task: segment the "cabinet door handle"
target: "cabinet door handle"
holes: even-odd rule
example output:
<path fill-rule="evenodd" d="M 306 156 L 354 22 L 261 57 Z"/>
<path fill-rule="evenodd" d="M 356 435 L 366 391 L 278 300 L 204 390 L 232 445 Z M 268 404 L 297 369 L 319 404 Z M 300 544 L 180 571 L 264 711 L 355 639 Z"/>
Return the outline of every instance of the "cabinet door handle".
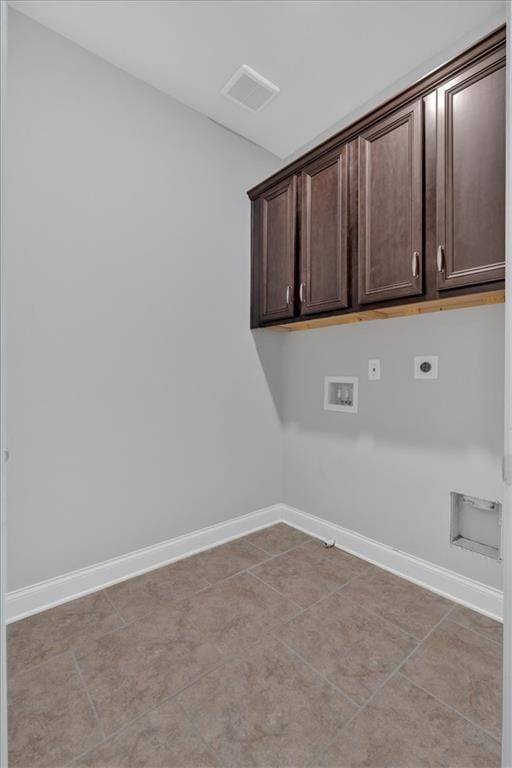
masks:
<path fill-rule="evenodd" d="M 300 283 L 299 292 L 299 298 L 301 303 L 305 302 L 304 301 L 304 295 L 305 283 L 303 282 Z"/>
<path fill-rule="evenodd" d="M 442 272 L 444 267 L 444 250 L 443 246 L 439 245 L 437 249 L 437 268 L 438 272 Z"/>
<path fill-rule="evenodd" d="M 418 251 L 414 251 L 412 257 L 412 277 L 417 278 L 419 274 L 419 261 L 420 255 Z"/>
<path fill-rule="evenodd" d="M 286 289 L 286 305 L 289 305 L 291 301 L 291 287 L 289 284 Z"/>

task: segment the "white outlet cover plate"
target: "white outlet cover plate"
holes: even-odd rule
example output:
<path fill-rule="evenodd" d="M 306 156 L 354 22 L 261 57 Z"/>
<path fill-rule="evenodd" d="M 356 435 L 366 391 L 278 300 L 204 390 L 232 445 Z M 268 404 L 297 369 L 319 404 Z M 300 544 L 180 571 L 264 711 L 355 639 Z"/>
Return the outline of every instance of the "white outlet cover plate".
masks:
<path fill-rule="evenodd" d="M 414 379 L 438 379 L 438 356 L 419 355 L 414 358 Z M 423 370 L 422 366 L 425 368 L 429 366 L 428 370 Z"/>
<path fill-rule="evenodd" d="M 368 380 L 373 381 L 380 380 L 381 376 L 381 372 L 380 359 L 368 359 Z"/>

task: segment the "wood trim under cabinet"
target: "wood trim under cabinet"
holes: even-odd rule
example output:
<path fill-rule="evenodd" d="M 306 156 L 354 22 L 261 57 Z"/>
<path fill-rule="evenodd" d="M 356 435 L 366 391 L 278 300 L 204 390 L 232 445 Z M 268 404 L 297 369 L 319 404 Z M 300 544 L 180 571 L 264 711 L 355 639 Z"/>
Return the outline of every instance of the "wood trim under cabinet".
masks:
<path fill-rule="evenodd" d="M 501 289 L 493 291 L 466 294 L 455 297 L 445 297 L 438 299 L 376 309 L 372 309 L 345 314 L 300 320 L 284 324 L 267 326 L 268 330 L 282 332 L 291 332 L 307 330 L 378 319 L 379 320 L 401 317 L 419 315 L 437 311 L 444 311 L 463 308 L 500 304 L 505 302 L 505 291 Z"/>

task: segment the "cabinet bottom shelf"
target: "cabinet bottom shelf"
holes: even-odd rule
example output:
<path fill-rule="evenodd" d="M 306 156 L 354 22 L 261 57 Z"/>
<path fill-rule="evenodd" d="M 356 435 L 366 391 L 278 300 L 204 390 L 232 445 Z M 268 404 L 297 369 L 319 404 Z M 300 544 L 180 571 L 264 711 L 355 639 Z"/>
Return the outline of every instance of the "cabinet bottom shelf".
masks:
<path fill-rule="evenodd" d="M 268 330 L 283 332 L 293 332 L 372 320 L 378 320 L 417 315 L 431 312 L 505 303 L 505 293 L 504 289 L 472 294 L 468 294 L 455 297 L 447 297 L 396 306 L 382 307 L 378 309 L 372 309 L 339 315 L 305 319 L 283 324 L 268 326 Z"/>

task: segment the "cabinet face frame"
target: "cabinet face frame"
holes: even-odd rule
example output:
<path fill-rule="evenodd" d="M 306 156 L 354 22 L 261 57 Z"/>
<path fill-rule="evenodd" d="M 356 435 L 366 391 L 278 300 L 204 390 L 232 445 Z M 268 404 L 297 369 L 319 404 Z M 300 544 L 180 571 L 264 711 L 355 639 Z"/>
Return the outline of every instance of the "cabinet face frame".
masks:
<path fill-rule="evenodd" d="M 295 175 L 276 185 L 260 196 L 259 203 L 260 207 L 259 255 L 258 263 L 261 271 L 259 282 L 259 320 L 263 322 L 274 320 L 292 318 L 295 313 L 294 305 L 295 300 L 296 248 L 297 209 L 297 179 Z M 282 305 L 272 309 L 268 305 L 269 265 L 268 259 L 269 243 L 268 208 L 273 199 L 283 195 L 286 197 L 286 214 L 281 226 L 285 228 L 286 242 L 285 251 L 279 256 L 282 261 L 284 277 L 282 289 L 283 300 Z"/>
<path fill-rule="evenodd" d="M 453 100 L 455 95 L 500 69 L 505 67 L 505 50 L 501 49 L 450 80 L 437 89 L 437 126 L 436 211 L 437 249 L 438 264 L 437 271 L 437 288 L 441 291 L 453 288 L 457 288 L 504 280 L 505 276 L 505 255 L 503 251 L 503 261 L 460 269 L 455 267 L 454 226 L 453 141 Z"/>
<path fill-rule="evenodd" d="M 404 297 L 419 295 L 423 292 L 423 124 L 423 109 L 422 98 L 381 120 L 370 128 L 363 131 L 358 138 L 358 199 L 358 299 L 360 304 L 374 303 Z M 372 261 L 371 222 L 372 212 L 371 189 L 371 143 L 405 124 L 408 128 L 408 140 L 410 207 L 406 214 L 410 216 L 409 239 L 406 257 L 410 277 L 401 281 L 391 282 L 387 285 L 372 287 L 372 277 L 371 273 Z"/>
<path fill-rule="evenodd" d="M 300 315 L 317 314 L 349 307 L 349 290 L 348 286 L 349 274 L 348 230 L 348 149 L 346 145 L 330 155 L 307 166 L 301 172 L 301 242 L 300 265 Z M 334 294 L 318 301 L 314 301 L 313 268 L 314 254 L 311 244 L 312 216 L 312 183 L 315 176 L 333 167 L 336 168 L 337 180 L 336 218 L 333 224 L 336 229 L 336 278 L 333 282 Z M 322 258 L 321 252 L 316 258 Z"/>
<path fill-rule="evenodd" d="M 436 253 L 438 244 L 437 171 L 438 162 L 437 143 L 438 138 L 437 109 L 438 90 L 458 78 L 463 78 L 475 68 L 481 69 L 494 60 L 505 62 L 506 29 L 503 25 L 477 43 L 364 116 L 248 190 L 252 208 L 251 327 L 273 327 L 278 330 L 291 330 L 356 321 L 364 319 L 413 314 L 462 306 L 474 306 L 502 301 L 504 278 L 502 270 L 457 284 L 451 279 L 445 289 L 439 287 Z M 361 277 L 358 258 L 359 196 L 358 182 L 359 138 L 383 121 L 394 116 L 418 99 L 422 99 L 423 161 L 423 218 L 421 275 L 422 291 L 420 295 L 405 295 L 395 298 L 388 295 L 359 303 L 358 294 Z M 349 191 L 348 236 L 349 240 L 349 307 L 301 314 L 299 298 L 301 276 L 299 247 L 302 194 L 302 171 L 334 153 L 348 145 Z M 296 246 L 294 300 L 294 311 L 287 317 L 261 317 L 261 287 L 263 276 L 261 244 L 262 196 L 268 195 L 282 183 L 288 183 L 296 175 Z M 460 244 L 462 237 L 456 225 L 456 259 L 459 269 L 464 266 Z M 493 236 L 485 234 L 481 239 L 491 243 L 493 261 L 499 261 L 500 255 Z M 274 285 L 281 284 L 282 277 L 281 266 L 273 261 Z M 320 275 L 315 300 L 328 296 L 329 292 L 321 290 L 325 279 Z M 279 302 L 280 291 L 272 293 L 272 288 L 268 296 L 274 310 Z M 279 233 L 274 240 L 274 253 L 285 251 Z M 398 243 L 405 240 L 405 226 L 401 235 L 389 249 L 392 255 L 398 249 Z M 331 232 L 326 241 L 329 254 L 334 253 L 333 236 Z M 401 280 L 405 274 L 397 265 L 394 278 Z M 334 196 L 332 178 L 329 184 L 328 200 L 332 201 Z M 284 207 L 275 213 L 277 219 L 285 218 Z M 458 210 L 465 210 L 456 194 L 454 199 Z M 404 159 L 397 144 L 397 159 L 404 163 Z M 406 173 L 403 166 L 396 178 L 405 178 Z M 487 92 L 484 86 L 483 95 L 492 99 L 493 91 Z M 385 286 L 385 274 L 376 276 Z M 473 257 L 473 263 L 479 266 L 479 257 Z M 332 260 L 328 271 L 334 275 Z M 454 129 L 458 130 L 457 113 Z M 318 244 L 317 253 L 325 246 Z M 395 152 L 390 148 L 391 159 Z"/>

